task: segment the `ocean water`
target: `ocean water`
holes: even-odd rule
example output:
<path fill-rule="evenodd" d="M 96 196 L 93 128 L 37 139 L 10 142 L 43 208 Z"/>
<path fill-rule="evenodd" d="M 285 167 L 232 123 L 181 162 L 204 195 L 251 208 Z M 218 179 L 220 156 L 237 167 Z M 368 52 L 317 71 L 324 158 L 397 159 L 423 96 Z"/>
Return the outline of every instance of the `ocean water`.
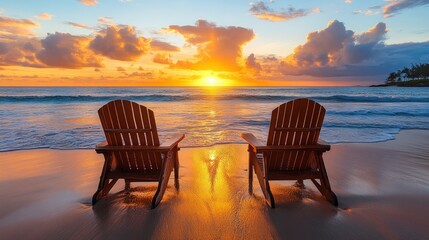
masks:
<path fill-rule="evenodd" d="M 312 99 L 322 104 L 327 110 L 321 136 L 325 140 L 330 143 L 359 142 L 375 142 L 391 140 L 402 129 L 429 129 L 429 88 L 405 88 L 391 87 L 385 88 L 351 87 L 249 87 L 179 88 L 175 87 L 165 88 L 85 88 L 67 87 L 63 88 L 53 87 L 1 87 L 0 92 L 0 151 L 40 148 L 69 149 L 92 148 L 105 138 L 98 119 L 97 110 L 108 101 L 116 99 L 125 99 L 135 101 L 154 110 L 161 140 L 167 139 L 173 133 L 181 132 L 187 135 L 181 146 L 205 146 L 221 143 L 243 143 L 240 137 L 241 132 L 251 132 L 265 141 L 272 110 L 282 103 L 297 98 L 304 97 Z"/>

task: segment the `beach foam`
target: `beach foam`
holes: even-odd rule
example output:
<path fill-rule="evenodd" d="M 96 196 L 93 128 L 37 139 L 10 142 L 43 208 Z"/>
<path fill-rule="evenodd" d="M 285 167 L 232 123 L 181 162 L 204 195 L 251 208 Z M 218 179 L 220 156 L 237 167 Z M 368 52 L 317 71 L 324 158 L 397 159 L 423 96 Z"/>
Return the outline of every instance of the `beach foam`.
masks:
<path fill-rule="evenodd" d="M 375 142 L 392 140 L 401 129 L 429 129 L 429 91 L 425 88 L 380 88 L 358 87 L 339 87 L 239 88 L 78 88 L 26 88 L 0 88 L 0 151 L 42 148 L 65 149 L 88 149 L 93 147 L 104 138 L 98 118 L 97 111 L 101 106 L 111 100 L 120 98 L 136 101 L 154 110 L 161 138 L 165 139 L 174 132 L 182 132 L 188 134 L 182 145 L 187 147 L 206 146 L 222 143 L 242 143 L 240 136 L 241 132 L 251 131 L 263 140 L 266 136 L 272 109 L 284 102 L 300 97 L 307 97 L 318 101 L 328 110 L 321 135 L 323 139 L 331 143 L 352 142 Z"/>

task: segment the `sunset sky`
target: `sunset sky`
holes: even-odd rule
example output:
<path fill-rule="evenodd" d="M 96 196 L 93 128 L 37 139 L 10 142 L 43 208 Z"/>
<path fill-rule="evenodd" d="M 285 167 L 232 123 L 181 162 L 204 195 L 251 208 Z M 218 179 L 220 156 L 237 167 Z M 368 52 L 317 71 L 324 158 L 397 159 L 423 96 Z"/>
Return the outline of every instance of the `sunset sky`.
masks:
<path fill-rule="evenodd" d="M 257 86 L 362 85 L 383 82 L 390 72 L 415 63 L 429 62 L 429 26 L 426 20 L 429 9 L 429 0 L 357 0 L 303 1 L 293 0 L 259 1 L 227 0 L 210 1 L 180 0 L 176 1 L 108 0 L 41 0 L 2 0 L 0 6 L 0 86 L 189 86 L 212 85 Z"/>

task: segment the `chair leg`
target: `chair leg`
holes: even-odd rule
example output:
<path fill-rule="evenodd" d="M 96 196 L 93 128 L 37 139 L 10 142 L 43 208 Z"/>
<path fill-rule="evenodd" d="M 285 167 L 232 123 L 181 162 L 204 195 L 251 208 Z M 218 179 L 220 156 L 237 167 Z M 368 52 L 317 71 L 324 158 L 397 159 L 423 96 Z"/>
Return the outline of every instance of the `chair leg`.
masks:
<path fill-rule="evenodd" d="M 178 151 L 176 150 L 174 154 L 175 155 L 174 166 L 174 175 L 175 179 L 178 179 L 179 177 L 179 162 Z"/>
<path fill-rule="evenodd" d="M 167 155 L 167 161 L 163 161 L 162 171 L 161 172 L 158 187 L 156 192 L 152 200 L 151 208 L 153 209 L 156 208 L 162 199 L 166 189 L 168 185 L 168 181 L 171 173 L 174 167 L 175 159 L 174 160 L 174 155 L 175 154 L 170 151 Z"/>
<path fill-rule="evenodd" d="M 107 172 L 109 168 L 111 159 L 111 154 L 103 154 L 105 159 L 103 166 L 101 176 L 100 174 L 100 179 L 97 190 L 94 194 L 92 198 L 92 205 L 95 205 L 102 197 L 106 195 L 103 190 L 104 189 L 106 185 L 106 181 L 108 181 L 107 176 Z"/>
<path fill-rule="evenodd" d="M 301 189 L 304 189 L 305 187 L 304 182 L 301 178 L 299 181 L 298 179 L 294 185 L 295 186 Z"/>
<path fill-rule="evenodd" d="M 129 192 L 131 188 L 131 184 L 130 181 L 126 180 L 124 180 L 125 182 L 125 188 L 124 188 L 126 192 Z"/>
<path fill-rule="evenodd" d="M 321 192 L 330 203 L 335 206 L 338 206 L 338 200 L 335 194 L 331 189 L 326 169 L 323 160 L 323 158 L 320 153 L 319 155 L 318 153 L 317 158 L 319 162 L 319 163 L 321 174 L 322 175 L 320 180 L 321 182 L 321 187 L 323 190 Z"/>
<path fill-rule="evenodd" d="M 249 150 L 248 148 L 249 153 L 249 157 L 248 170 L 248 184 L 249 184 L 248 188 L 249 194 L 252 194 L 253 192 L 253 167 L 252 152 L 250 145 L 249 146 Z"/>
<path fill-rule="evenodd" d="M 275 208 L 275 201 L 272 193 L 270 189 L 269 181 L 267 180 L 265 181 L 266 185 L 266 189 L 267 193 L 266 200 L 267 204 L 272 208 Z"/>
<path fill-rule="evenodd" d="M 256 154 L 252 153 L 251 154 L 251 159 L 253 166 L 255 172 L 265 199 L 267 203 L 271 208 L 275 208 L 275 203 L 273 195 L 270 189 L 269 180 L 268 182 L 267 176 L 264 176 L 264 173 L 261 171 L 263 171 L 259 166 Z"/>

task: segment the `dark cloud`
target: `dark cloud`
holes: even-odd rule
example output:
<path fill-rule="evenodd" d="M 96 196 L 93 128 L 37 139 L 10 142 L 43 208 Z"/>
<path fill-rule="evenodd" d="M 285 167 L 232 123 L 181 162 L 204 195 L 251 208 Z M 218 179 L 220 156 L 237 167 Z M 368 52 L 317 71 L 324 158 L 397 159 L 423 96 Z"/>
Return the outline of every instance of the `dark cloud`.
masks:
<path fill-rule="evenodd" d="M 307 15 L 313 12 L 316 12 L 321 11 L 317 8 L 313 9 L 314 10 L 308 9 L 295 9 L 291 7 L 290 6 L 287 10 L 277 11 L 265 5 L 266 4 L 262 2 L 259 2 L 255 3 L 251 3 L 251 7 L 249 11 L 252 12 L 250 13 L 260 19 L 271 21 L 287 21 L 296 18 L 302 17 Z"/>
<path fill-rule="evenodd" d="M 410 8 L 421 6 L 429 4 L 429 0 L 392 0 L 390 3 L 382 7 L 384 16 L 387 18 L 392 16 L 396 14 L 405 9 Z"/>
<path fill-rule="evenodd" d="M 254 54 L 252 54 L 254 53 L 250 54 L 246 60 L 246 67 L 252 69 L 257 70 L 257 71 L 261 70 L 261 64 L 257 62 Z"/>
<path fill-rule="evenodd" d="M 242 46 L 254 38 L 253 30 L 240 27 L 231 26 L 227 27 L 217 27 L 214 23 L 210 23 L 204 20 L 197 21 L 195 26 L 188 25 L 184 26 L 172 25 L 167 29 L 172 32 L 176 32 L 180 34 L 184 37 L 188 44 L 197 47 L 197 54 L 195 57 L 198 61 L 179 61 L 171 67 L 201 70 L 230 71 L 236 71 L 241 68 Z"/>
<path fill-rule="evenodd" d="M 367 31 L 361 34 L 355 34 L 352 30 L 347 30 L 342 22 L 336 20 L 329 23 L 325 29 L 308 34 L 306 43 L 295 48 L 294 53 L 288 56 L 280 65 L 280 69 L 284 74 L 291 75 L 333 76 L 371 75 L 381 71 L 375 61 L 386 49 L 383 41 L 387 32 L 385 23 L 379 23 Z"/>
<path fill-rule="evenodd" d="M 343 23 L 334 21 L 329 24 L 327 28 L 318 32 L 309 33 L 306 44 L 297 47 L 293 53 L 280 63 L 279 69 L 283 74 L 300 76 L 305 75 L 317 77 L 348 77 L 359 80 L 359 77 L 375 77 L 379 79 L 394 70 L 416 63 L 429 61 L 429 42 L 415 43 L 407 43 L 391 45 L 385 45 L 383 41 L 387 32 L 385 23 L 379 23 L 367 31 L 361 34 L 356 34 L 350 30 L 346 30 Z M 321 45 L 319 50 L 312 48 L 317 44 Z M 336 40 L 332 39 L 332 36 L 336 36 Z M 330 36 L 324 34 L 330 32 Z"/>

